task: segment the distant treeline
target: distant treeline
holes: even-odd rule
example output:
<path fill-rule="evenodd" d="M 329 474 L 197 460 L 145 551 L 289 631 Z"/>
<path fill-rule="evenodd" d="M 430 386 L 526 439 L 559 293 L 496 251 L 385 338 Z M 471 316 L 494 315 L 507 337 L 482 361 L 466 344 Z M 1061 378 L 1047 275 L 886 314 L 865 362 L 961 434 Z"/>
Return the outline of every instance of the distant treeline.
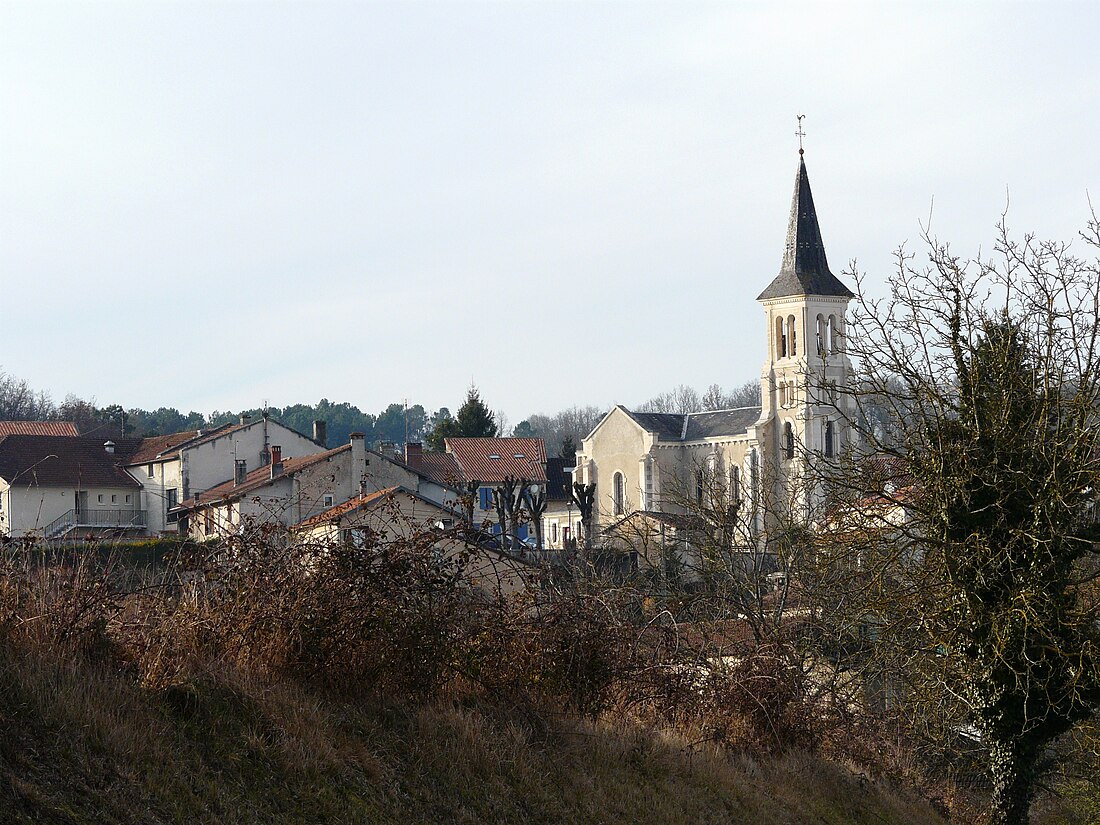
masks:
<path fill-rule="evenodd" d="M 352 432 L 363 432 L 369 443 L 426 442 L 440 450 L 443 435 L 488 434 L 494 421 L 498 434 L 544 438 L 549 455 L 571 455 L 607 411 L 604 407 L 575 406 L 551 415 L 533 413 L 510 430 L 501 426 L 503 415 L 491 412 L 481 401 L 476 387 L 471 387 L 455 418 L 446 406 L 429 414 L 422 404 L 391 403 L 377 414 L 368 413 L 348 402 L 333 402 L 324 398 L 314 404 L 294 404 L 282 407 L 255 408 L 238 411 L 186 412 L 165 406 L 151 411 L 114 404 L 100 407 L 94 402 L 69 395 L 58 405 L 47 392 L 35 391 L 26 381 L 0 371 L 0 420 L 72 420 L 83 435 L 146 437 L 216 426 L 237 420 L 242 413 L 257 418 L 266 411 L 273 418 L 305 435 L 311 435 L 314 420 L 325 420 L 329 447 L 346 443 Z M 636 409 L 643 411 L 680 413 L 760 404 L 760 382 L 751 380 L 727 393 L 714 384 L 703 394 L 683 385 L 646 401 Z M 459 424 L 467 417 L 477 420 L 468 433 Z"/>

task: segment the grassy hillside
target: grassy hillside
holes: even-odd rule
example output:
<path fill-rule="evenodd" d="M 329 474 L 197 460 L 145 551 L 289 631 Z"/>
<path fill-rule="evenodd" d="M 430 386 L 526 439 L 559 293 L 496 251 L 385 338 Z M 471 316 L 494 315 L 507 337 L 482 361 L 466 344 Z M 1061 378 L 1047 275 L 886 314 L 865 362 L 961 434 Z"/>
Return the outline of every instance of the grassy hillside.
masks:
<path fill-rule="evenodd" d="M 545 724 L 508 718 L 476 706 L 356 707 L 322 699 L 293 685 L 252 684 L 223 675 L 165 691 L 144 690 L 128 675 L 8 655 L 0 668 L 0 821 L 14 823 L 304 823 L 308 822 L 559 823 L 864 823 L 934 823 L 942 821 L 926 804 L 800 753 L 763 761 L 688 748 L 683 741 L 650 730 L 568 720 Z"/>

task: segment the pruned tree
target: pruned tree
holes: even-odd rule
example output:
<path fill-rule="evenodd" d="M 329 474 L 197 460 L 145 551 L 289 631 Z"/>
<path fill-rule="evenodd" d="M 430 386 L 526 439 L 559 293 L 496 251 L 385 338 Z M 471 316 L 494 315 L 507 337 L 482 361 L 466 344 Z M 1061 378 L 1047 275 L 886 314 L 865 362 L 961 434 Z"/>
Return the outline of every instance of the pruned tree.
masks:
<path fill-rule="evenodd" d="M 584 551 L 590 551 L 592 547 L 593 520 L 596 490 L 596 483 L 586 484 L 575 481 L 571 495 L 571 500 L 577 507 L 580 513 L 582 528 L 584 532 L 583 545 Z"/>
<path fill-rule="evenodd" d="M 1012 239 L 1002 225 L 993 260 L 966 262 L 929 237 L 929 265 L 916 268 L 912 256 L 899 251 L 888 300 L 872 301 L 863 288 L 845 343 L 861 367 L 855 405 L 862 411 L 846 424 L 858 433 L 862 466 L 886 468 L 868 499 L 867 476 L 852 472 L 830 479 L 835 495 L 863 508 L 861 529 L 844 533 L 861 536 L 860 581 L 882 597 L 865 613 L 883 647 L 895 650 L 898 682 L 916 685 L 900 700 L 917 704 L 933 694 L 938 704 L 916 708 L 917 717 L 947 716 L 944 737 L 960 731 L 942 706 L 954 704 L 979 735 L 992 783 L 991 821 L 1000 825 L 1027 823 L 1042 756 L 1051 743 L 1100 707 L 1100 634 L 1086 584 L 1095 573 L 1096 499 L 1100 484 L 1100 260 L 1100 228 L 1094 218 L 1083 238 L 1095 256 L 1089 262 L 1071 255 L 1068 244 Z M 875 415 L 861 413 L 874 404 Z"/>
<path fill-rule="evenodd" d="M 540 550 L 544 549 L 543 520 L 547 505 L 545 485 L 534 485 L 526 484 L 523 493 L 523 501 L 535 530 L 536 538 L 536 548 Z"/>

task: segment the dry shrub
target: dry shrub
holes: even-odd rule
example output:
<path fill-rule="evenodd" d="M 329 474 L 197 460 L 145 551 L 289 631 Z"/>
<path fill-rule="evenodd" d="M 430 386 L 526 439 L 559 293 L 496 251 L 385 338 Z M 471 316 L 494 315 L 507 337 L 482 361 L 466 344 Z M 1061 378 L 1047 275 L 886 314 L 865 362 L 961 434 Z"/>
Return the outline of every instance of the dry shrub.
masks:
<path fill-rule="evenodd" d="M 569 711 L 588 716 L 597 715 L 624 698 L 641 667 L 637 630 L 621 615 L 627 606 L 615 593 L 556 593 L 502 601 L 482 606 L 472 619 L 462 664 L 466 676 L 490 694 L 532 709 Z"/>
<path fill-rule="evenodd" d="M 217 665 L 271 678 L 288 678 L 330 687 L 345 694 L 423 698 L 440 689 L 450 676 L 459 621 L 464 613 L 457 565 L 434 558 L 428 536 L 356 547 L 345 544 L 293 546 L 272 531 L 252 531 L 215 549 L 182 579 L 176 597 L 147 605 L 143 612 L 144 624 L 130 642 L 145 683 L 161 687 L 188 680 L 198 668 Z"/>
<path fill-rule="evenodd" d="M 125 586 L 117 571 L 117 557 L 106 558 L 74 550 L 51 551 L 48 556 L 42 552 L 5 553 L 0 562 L 0 636 L 5 644 L 19 650 L 35 650 L 74 657 L 97 658 L 107 654 L 111 646 L 108 626 L 119 611 Z"/>

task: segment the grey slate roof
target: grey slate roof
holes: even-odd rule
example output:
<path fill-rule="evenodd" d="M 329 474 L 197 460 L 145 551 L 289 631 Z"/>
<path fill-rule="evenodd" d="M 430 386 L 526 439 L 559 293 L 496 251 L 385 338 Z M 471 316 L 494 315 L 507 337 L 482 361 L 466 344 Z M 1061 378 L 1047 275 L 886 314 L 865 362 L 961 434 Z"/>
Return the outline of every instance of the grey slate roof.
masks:
<path fill-rule="evenodd" d="M 643 413 L 625 410 L 638 424 L 648 431 L 657 433 L 659 441 L 689 441 L 709 438 L 741 435 L 758 420 L 761 411 L 761 407 L 747 407 L 738 409 L 704 412 L 698 412 L 685 415 L 666 413 Z"/>
<path fill-rule="evenodd" d="M 761 408 L 757 406 L 737 409 L 708 412 L 693 413 L 687 416 L 687 427 L 684 440 L 694 440 L 706 438 L 731 435 L 743 433 L 759 419 Z"/>
<path fill-rule="evenodd" d="M 828 265 L 804 160 L 800 157 L 799 167 L 796 177 L 784 257 L 779 274 L 759 296 L 758 301 L 790 296 L 807 295 L 854 297 L 853 293 L 830 272 Z"/>
<path fill-rule="evenodd" d="M 661 440 L 679 440 L 683 429 L 684 415 L 668 413 L 648 413 L 625 410 L 639 425 L 650 432 L 656 432 Z"/>

